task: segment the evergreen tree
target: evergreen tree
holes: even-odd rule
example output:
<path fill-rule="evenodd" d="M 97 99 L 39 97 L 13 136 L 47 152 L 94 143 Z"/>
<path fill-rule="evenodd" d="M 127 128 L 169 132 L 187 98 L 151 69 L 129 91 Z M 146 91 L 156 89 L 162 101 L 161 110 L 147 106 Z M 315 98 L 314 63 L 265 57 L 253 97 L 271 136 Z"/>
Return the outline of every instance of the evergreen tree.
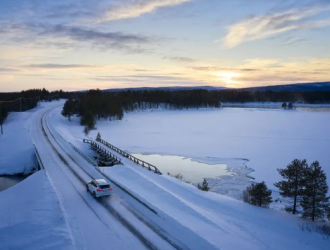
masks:
<path fill-rule="evenodd" d="M 94 129 L 95 127 L 95 118 L 92 112 L 90 111 L 88 112 L 81 117 L 81 125 L 85 125 L 90 129 Z"/>
<path fill-rule="evenodd" d="M 203 191 L 208 191 L 211 189 L 208 187 L 208 183 L 204 177 L 204 179 L 202 185 L 198 184 L 197 188 L 198 186 L 198 190 L 199 189 Z"/>
<path fill-rule="evenodd" d="M 288 105 L 288 109 L 293 109 L 293 103 L 291 101 Z"/>
<path fill-rule="evenodd" d="M 100 132 L 97 133 L 96 141 L 99 141 L 101 138 Z"/>
<path fill-rule="evenodd" d="M 282 108 L 285 109 L 287 108 L 287 103 L 283 102 L 285 103 L 282 103 Z"/>
<path fill-rule="evenodd" d="M 66 101 L 63 107 L 63 109 L 61 113 L 64 117 L 68 117 L 68 120 L 71 121 L 71 117 L 74 113 L 75 109 L 75 104 L 73 100 L 71 99 L 70 99 Z"/>
<path fill-rule="evenodd" d="M 277 169 L 279 173 L 285 180 L 278 182 L 274 184 L 280 190 L 280 194 L 284 197 L 289 197 L 293 198 L 293 202 L 292 206 L 287 207 L 287 211 L 292 211 L 293 214 L 296 214 L 297 210 L 297 205 L 298 199 L 303 193 L 305 180 L 304 176 L 305 170 L 308 166 L 306 162 L 306 160 L 301 160 L 295 159 L 284 169 Z"/>
<path fill-rule="evenodd" d="M 87 125 L 86 127 L 85 125 L 84 130 L 85 136 L 89 136 L 88 135 L 90 131 L 90 130 Z"/>
<path fill-rule="evenodd" d="M 318 161 L 314 161 L 305 171 L 305 177 L 306 179 L 305 188 L 301 203 L 300 203 L 303 208 L 303 217 L 311 219 L 313 221 L 319 219 L 323 219 L 327 211 L 326 211 L 329 205 L 329 197 L 327 197 L 328 188 L 326 178 L 326 176 L 324 172 L 321 168 Z"/>
<path fill-rule="evenodd" d="M 9 113 L 8 112 L 6 108 L 7 107 L 1 107 L 1 103 L 0 105 L 0 131 L 2 135 L 3 133 L 3 123 L 6 119 Z"/>
<path fill-rule="evenodd" d="M 252 183 L 243 193 L 243 200 L 249 204 L 261 207 L 268 208 L 270 203 L 272 202 L 272 196 L 271 198 L 272 191 L 268 189 L 264 181 L 260 183 Z"/>

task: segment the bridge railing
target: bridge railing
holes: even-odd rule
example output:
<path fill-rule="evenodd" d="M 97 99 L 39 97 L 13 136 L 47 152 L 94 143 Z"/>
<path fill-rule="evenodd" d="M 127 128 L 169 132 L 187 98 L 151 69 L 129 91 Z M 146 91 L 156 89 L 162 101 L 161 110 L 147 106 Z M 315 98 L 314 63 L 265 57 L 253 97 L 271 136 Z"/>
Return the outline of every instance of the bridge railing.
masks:
<path fill-rule="evenodd" d="M 88 162 L 93 165 L 96 166 L 98 166 L 97 162 L 96 162 L 87 156 L 75 146 L 70 142 L 69 143 L 74 150 Z"/>
<path fill-rule="evenodd" d="M 162 175 L 162 174 L 157 167 L 144 161 L 137 158 L 131 155 L 120 149 L 98 137 L 96 140 L 97 141 L 103 144 L 121 155 L 137 164 L 150 170 L 151 171 L 155 172 L 157 174 Z"/>
<path fill-rule="evenodd" d="M 99 151 L 105 154 L 110 158 L 114 160 L 116 163 L 114 164 L 122 164 L 121 159 L 117 157 L 117 156 L 113 154 L 96 143 L 92 140 L 88 139 L 83 139 L 84 144 L 85 143 L 87 143 L 91 144 L 91 147 L 98 151 Z"/>

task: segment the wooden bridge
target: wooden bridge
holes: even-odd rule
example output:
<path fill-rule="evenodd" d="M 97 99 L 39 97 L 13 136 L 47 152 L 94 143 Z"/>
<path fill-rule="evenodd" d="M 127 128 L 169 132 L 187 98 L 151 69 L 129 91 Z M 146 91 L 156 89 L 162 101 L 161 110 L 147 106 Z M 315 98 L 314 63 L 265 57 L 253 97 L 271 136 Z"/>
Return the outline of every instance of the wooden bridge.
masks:
<path fill-rule="evenodd" d="M 107 142 L 103 140 L 102 140 L 100 136 L 99 135 L 96 139 L 96 140 L 114 151 L 128 159 L 141 166 L 146 168 L 151 171 L 152 171 L 157 174 L 162 175 L 162 174 L 157 167 L 144 161 L 137 158 L 116 147 Z"/>
<path fill-rule="evenodd" d="M 99 162 L 98 165 L 101 166 L 109 166 L 118 165 L 122 165 L 120 158 L 119 158 L 113 154 L 96 143 L 92 140 L 88 139 L 83 139 L 84 144 L 85 143 L 89 143 L 94 150 L 97 151 L 100 156 L 99 160 L 97 161 Z"/>

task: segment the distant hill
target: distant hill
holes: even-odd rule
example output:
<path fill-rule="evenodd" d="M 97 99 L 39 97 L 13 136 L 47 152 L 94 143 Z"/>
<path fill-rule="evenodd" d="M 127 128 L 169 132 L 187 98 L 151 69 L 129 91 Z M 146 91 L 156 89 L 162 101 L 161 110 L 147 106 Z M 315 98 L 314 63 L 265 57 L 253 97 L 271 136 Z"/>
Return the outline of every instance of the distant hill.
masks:
<path fill-rule="evenodd" d="M 267 86 L 257 87 L 245 88 L 242 90 L 261 91 L 265 91 L 269 90 L 279 92 L 285 91 L 292 92 L 313 92 L 326 91 L 330 91 L 330 82 L 318 82 L 314 83 L 301 83 L 297 84 L 281 85 Z"/>
<path fill-rule="evenodd" d="M 212 90 L 220 90 L 227 89 L 224 87 L 204 86 L 191 86 L 187 87 L 179 86 L 175 86 L 173 87 L 147 87 L 129 88 L 123 88 L 105 89 L 101 91 L 106 92 L 112 92 L 129 91 L 134 91 L 153 90 L 164 90 L 171 91 L 188 90 L 192 90 L 203 89 L 211 91 Z"/>

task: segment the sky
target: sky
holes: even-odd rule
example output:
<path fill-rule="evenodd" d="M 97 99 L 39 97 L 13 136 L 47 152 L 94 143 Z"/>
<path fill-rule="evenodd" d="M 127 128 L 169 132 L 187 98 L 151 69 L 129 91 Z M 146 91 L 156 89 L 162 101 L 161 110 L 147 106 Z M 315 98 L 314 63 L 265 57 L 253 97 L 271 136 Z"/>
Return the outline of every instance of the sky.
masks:
<path fill-rule="evenodd" d="M 235 88 L 309 82 L 330 81 L 330 0 L 96 0 L 0 0 L 0 92 L 18 91 L 34 88 L 45 88 L 51 90 L 73 90 L 173 86 L 217 86 Z"/>

